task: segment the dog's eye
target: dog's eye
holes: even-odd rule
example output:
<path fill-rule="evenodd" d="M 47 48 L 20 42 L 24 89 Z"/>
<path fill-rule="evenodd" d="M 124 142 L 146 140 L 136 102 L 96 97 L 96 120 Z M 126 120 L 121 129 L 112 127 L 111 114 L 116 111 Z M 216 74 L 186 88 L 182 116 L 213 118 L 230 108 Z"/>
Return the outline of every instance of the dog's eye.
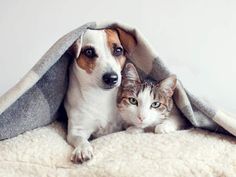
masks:
<path fill-rule="evenodd" d="M 89 58 L 93 58 L 97 56 L 95 52 L 94 48 L 87 48 L 83 50 L 83 54 Z"/>
<path fill-rule="evenodd" d="M 161 104 L 160 103 L 156 101 L 157 102 L 153 102 L 151 105 L 151 108 L 159 108 Z"/>
<path fill-rule="evenodd" d="M 138 106 L 138 101 L 134 98 L 133 97 L 129 97 L 128 99 L 131 104 L 134 105 Z"/>
<path fill-rule="evenodd" d="M 123 48 L 121 47 L 118 47 L 114 48 L 114 54 L 113 52 L 114 56 L 118 56 L 123 55 Z"/>

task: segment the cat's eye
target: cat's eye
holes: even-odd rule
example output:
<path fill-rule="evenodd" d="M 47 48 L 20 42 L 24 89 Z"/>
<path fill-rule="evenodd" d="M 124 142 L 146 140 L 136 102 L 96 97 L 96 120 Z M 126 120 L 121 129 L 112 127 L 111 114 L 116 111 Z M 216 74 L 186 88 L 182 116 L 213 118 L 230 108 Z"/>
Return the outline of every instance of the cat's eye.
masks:
<path fill-rule="evenodd" d="M 130 103 L 134 105 L 138 105 L 138 101 L 134 98 L 132 97 L 130 97 L 128 98 Z"/>
<path fill-rule="evenodd" d="M 92 47 L 87 47 L 89 48 L 85 48 L 83 51 L 83 53 L 86 57 L 90 58 L 94 58 L 98 56 L 97 55 L 94 48 Z"/>
<path fill-rule="evenodd" d="M 117 56 L 123 55 L 123 48 L 121 47 L 115 47 L 113 53 L 113 55 L 119 57 Z"/>
<path fill-rule="evenodd" d="M 159 108 L 161 104 L 160 103 L 156 101 L 157 102 L 153 102 L 151 105 L 151 108 Z"/>

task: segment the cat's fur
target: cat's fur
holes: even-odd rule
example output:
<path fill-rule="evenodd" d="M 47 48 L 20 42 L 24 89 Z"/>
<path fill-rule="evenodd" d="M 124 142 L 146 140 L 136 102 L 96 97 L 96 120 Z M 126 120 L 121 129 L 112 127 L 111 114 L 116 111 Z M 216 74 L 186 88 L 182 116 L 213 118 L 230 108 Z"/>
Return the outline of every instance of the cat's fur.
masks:
<path fill-rule="evenodd" d="M 154 133 L 166 133 L 178 130 L 184 128 L 186 125 L 185 119 L 181 116 L 173 101 L 172 96 L 176 87 L 177 81 L 176 76 L 172 75 L 165 79 L 159 83 L 157 83 L 154 81 L 145 81 L 141 82 L 138 73 L 135 68 L 133 64 L 129 63 L 124 67 L 122 83 L 118 95 L 117 103 L 118 111 L 121 117 L 126 123 L 128 127 L 127 131 L 132 132 L 143 132 L 147 128 L 153 128 Z"/>

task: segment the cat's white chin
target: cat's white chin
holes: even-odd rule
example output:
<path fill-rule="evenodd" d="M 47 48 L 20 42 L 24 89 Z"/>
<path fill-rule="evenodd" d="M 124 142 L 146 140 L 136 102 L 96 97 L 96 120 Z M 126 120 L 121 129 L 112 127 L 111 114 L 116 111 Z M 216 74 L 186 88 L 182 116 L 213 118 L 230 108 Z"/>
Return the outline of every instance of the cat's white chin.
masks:
<path fill-rule="evenodd" d="M 143 129 L 148 127 L 150 125 L 148 125 L 141 123 L 137 123 L 134 125 L 138 128 L 139 128 Z"/>

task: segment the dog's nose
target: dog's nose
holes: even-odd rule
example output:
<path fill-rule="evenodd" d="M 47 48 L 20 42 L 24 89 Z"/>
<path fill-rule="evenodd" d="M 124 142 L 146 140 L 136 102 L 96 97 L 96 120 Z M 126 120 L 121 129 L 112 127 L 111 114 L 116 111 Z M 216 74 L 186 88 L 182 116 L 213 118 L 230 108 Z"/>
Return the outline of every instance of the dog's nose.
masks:
<path fill-rule="evenodd" d="M 111 86 L 115 85 L 118 81 L 118 75 L 117 74 L 113 72 L 108 72 L 110 73 L 106 73 L 102 76 L 104 77 L 102 78 L 104 83 L 110 86 Z"/>

